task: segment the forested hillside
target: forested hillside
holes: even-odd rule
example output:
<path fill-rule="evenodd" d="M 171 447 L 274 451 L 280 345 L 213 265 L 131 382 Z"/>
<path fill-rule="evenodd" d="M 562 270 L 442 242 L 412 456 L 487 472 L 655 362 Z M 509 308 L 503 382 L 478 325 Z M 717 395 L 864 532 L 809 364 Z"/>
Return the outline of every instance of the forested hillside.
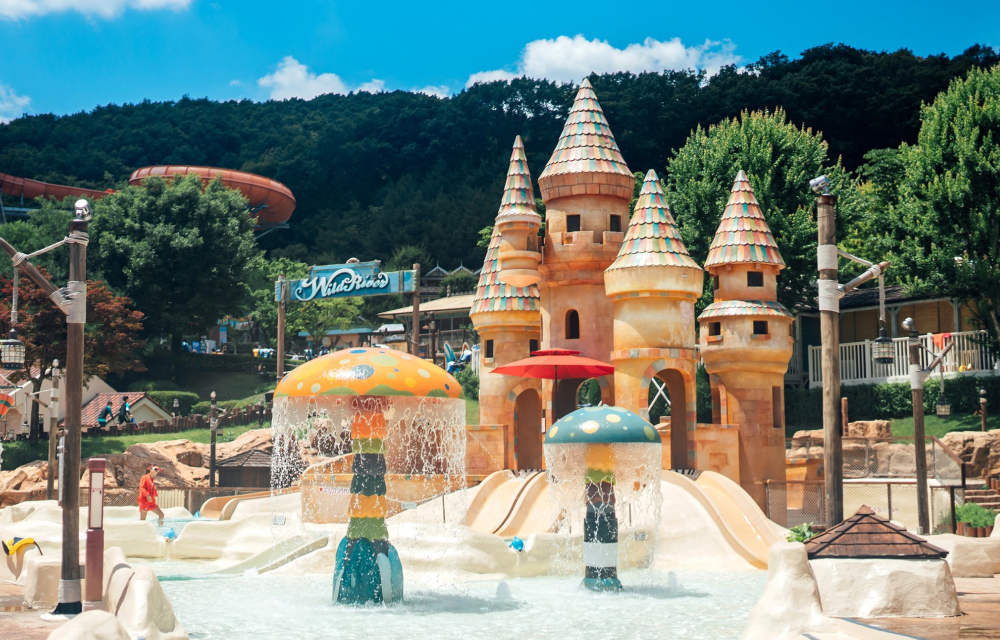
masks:
<path fill-rule="evenodd" d="M 401 245 L 422 245 L 442 266 L 478 265 L 483 257 L 476 232 L 493 221 L 501 193 L 510 147 L 516 134 L 523 136 L 532 173 L 537 179 L 555 144 L 576 87 L 537 80 L 521 79 L 473 86 L 448 100 L 407 92 L 321 96 L 315 99 L 257 103 L 199 100 L 100 107 L 86 114 L 27 116 L 0 127 L 0 171 L 29 178 L 103 189 L 121 186 L 134 168 L 152 164 L 200 164 L 242 169 L 275 178 L 291 188 L 299 202 L 289 230 L 273 233 L 261 241 L 272 253 L 307 262 L 340 261 L 350 257 L 387 259 Z M 834 44 L 809 49 L 793 60 L 777 51 L 742 69 L 725 68 L 711 79 L 694 72 L 621 73 L 590 77 L 625 158 L 632 170 L 663 169 L 694 127 L 737 116 L 741 110 L 783 107 L 790 121 L 822 132 L 833 159 L 841 155 L 845 168 L 855 169 L 868 151 L 917 141 L 920 103 L 928 102 L 971 68 L 995 65 L 1000 59 L 991 48 L 976 46 L 953 58 L 942 55 L 920 58 L 907 51 L 876 53 Z"/>

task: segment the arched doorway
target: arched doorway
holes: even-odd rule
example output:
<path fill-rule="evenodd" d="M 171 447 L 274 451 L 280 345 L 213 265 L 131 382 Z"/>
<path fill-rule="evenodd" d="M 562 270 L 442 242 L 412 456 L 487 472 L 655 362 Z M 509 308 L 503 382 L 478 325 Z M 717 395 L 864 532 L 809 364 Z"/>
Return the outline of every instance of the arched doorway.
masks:
<path fill-rule="evenodd" d="M 683 374 L 676 369 L 665 369 L 658 372 L 650 381 L 648 402 L 650 420 L 655 425 L 659 423 L 661 416 L 669 416 L 670 428 L 670 447 L 671 455 L 670 468 L 675 469 L 687 469 L 692 467 L 688 457 L 688 433 L 690 418 L 688 410 L 688 403 L 694 400 L 694 388 L 688 389 Z"/>
<path fill-rule="evenodd" d="M 542 469 L 542 447 L 543 435 L 541 431 L 541 401 L 538 392 L 533 389 L 526 389 L 518 395 L 515 402 L 514 421 L 514 448 L 516 456 L 516 464 L 518 469 Z"/>

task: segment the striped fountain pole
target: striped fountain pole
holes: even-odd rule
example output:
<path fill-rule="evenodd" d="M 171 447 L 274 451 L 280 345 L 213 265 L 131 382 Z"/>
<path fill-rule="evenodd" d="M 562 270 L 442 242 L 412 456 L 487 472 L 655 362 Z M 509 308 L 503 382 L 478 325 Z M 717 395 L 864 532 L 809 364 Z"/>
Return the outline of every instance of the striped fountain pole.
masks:
<path fill-rule="evenodd" d="M 586 512 L 583 537 L 585 573 L 583 586 L 594 591 L 617 591 L 623 589 L 617 575 L 618 553 L 618 523 L 615 506 L 615 454 L 610 444 L 587 444 L 585 481 L 586 491 Z"/>
<path fill-rule="evenodd" d="M 403 583 L 402 569 L 397 552 L 389 542 L 386 524 L 386 476 L 385 443 L 387 428 L 385 413 L 392 405 L 391 398 L 376 396 L 360 396 L 351 399 L 354 416 L 351 429 L 353 461 L 348 530 L 337 549 L 333 591 L 333 601 L 348 604 L 387 603 L 402 601 Z"/>

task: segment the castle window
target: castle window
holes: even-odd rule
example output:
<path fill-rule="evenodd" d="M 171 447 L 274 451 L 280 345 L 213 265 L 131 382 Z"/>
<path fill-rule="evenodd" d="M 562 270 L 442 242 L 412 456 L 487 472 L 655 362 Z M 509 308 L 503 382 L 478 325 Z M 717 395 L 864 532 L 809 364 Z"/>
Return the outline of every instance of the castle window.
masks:
<path fill-rule="evenodd" d="M 574 215 L 567 215 L 567 232 L 577 232 L 581 230 L 581 222 L 580 215 Z"/>
<path fill-rule="evenodd" d="M 763 272 L 753 271 L 749 271 L 747 274 L 747 287 L 763 287 L 764 285 Z"/>
<path fill-rule="evenodd" d="M 621 216 L 617 215 L 610 215 L 610 221 L 609 230 L 612 232 L 621 232 Z"/>
<path fill-rule="evenodd" d="M 576 310 L 569 310 L 566 315 L 565 324 L 565 333 L 567 339 L 580 339 L 580 326 L 579 315 Z"/>
<path fill-rule="evenodd" d="M 492 359 L 494 356 L 494 340 L 485 340 L 485 358 Z"/>
<path fill-rule="evenodd" d="M 753 335 L 768 335 L 768 321 L 758 321 L 754 320 L 753 323 Z"/>
<path fill-rule="evenodd" d="M 721 336 L 721 322 L 710 322 L 709 325 L 709 336 Z"/>
<path fill-rule="evenodd" d="M 532 340 L 529 340 L 529 354 L 539 350 L 539 344 L 538 340 L 534 339 L 530 339 Z"/>
<path fill-rule="evenodd" d="M 713 279 L 713 291 L 718 291 L 720 285 L 719 280 L 719 276 L 714 274 Z"/>
<path fill-rule="evenodd" d="M 784 416 L 783 393 L 782 387 L 778 386 L 774 386 L 772 389 L 772 403 L 773 427 L 780 429 L 784 428 Z"/>

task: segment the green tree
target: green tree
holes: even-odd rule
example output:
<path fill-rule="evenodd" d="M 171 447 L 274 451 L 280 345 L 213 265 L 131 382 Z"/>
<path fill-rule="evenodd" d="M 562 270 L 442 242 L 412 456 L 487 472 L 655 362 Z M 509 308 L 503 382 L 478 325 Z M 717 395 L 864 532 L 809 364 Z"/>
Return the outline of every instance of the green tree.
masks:
<path fill-rule="evenodd" d="M 668 201 L 689 252 L 697 262 L 704 263 L 738 170 L 745 171 L 788 268 L 782 271 L 779 281 L 778 299 L 790 309 L 811 305 L 816 293 L 811 281 L 815 279 L 817 234 L 813 211 L 815 197 L 809 189 L 808 180 L 822 174 L 827 175 L 841 198 L 841 208 L 850 210 L 856 197 L 854 179 L 836 162 L 829 162 L 827 145 L 818 134 L 789 122 L 781 109 L 772 112 L 743 112 L 740 117 L 705 128 L 697 127 L 667 166 L 666 188 Z M 703 297 L 703 302 L 712 300 L 710 286 Z"/>
<path fill-rule="evenodd" d="M 966 79 L 959 79 L 921 111 L 921 125 L 917 145 L 902 145 L 897 152 L 887 151 L 868 155 L 871 166 L 866 168 L 870 196 L 866 231 L 877 231 L 872 241 L 890 256 L 897 279 L 915 293 L 933 291 L 979 302 L 985 322 L 995 337 L 1000 336 L 1000 66 L 987 70 L 972 69 Z M 898 176 L 898 188 L 892 188 L 891 180 Z"/>
<path fill-rule="evenodd" d="M 204 187 L 199 177 L 191 175 L 168 181 L 157 178 L 146 179 L 142 186 L 130 186 L 97 202 L 91 227 L 105 275 L 111 285 L 126 293 L 146 315 L 147 333 L 171 336 L 172 351 L 180 353 L 183 334 L 200 332 L 226 315 L 235 315 L 243 308 L 249 296 L 248 279 L 261 260 L 256 244 L 246 201 L 239 192 L 224 187 L 217 178 Z"/>
<path fill-rule="evenodd" d="M 442 279 L 440 296 L 444 297 L 449 290 L 453 295 L 474 292 L 478 283 L 478 278 L 475 274 L 465 271 L 460 271 L 450 274 Z"/>

